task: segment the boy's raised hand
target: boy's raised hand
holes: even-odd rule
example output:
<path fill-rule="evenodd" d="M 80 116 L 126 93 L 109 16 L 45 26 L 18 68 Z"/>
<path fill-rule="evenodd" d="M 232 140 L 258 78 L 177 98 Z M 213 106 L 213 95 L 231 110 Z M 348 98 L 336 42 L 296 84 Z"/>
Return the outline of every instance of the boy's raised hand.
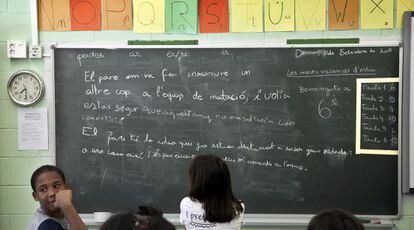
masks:
<path fill-rule="evenodd" d="M 72 206 L 72 190 L 68 189 L 64 190 L 62 190 L 56 193 L 55 195 L 55 199 L 54 206 L 61 209 L 64 209 L 70 206 Z"/>
<path fill-rule="evenodd" d="M 64 190 L 61 190 L 55 194 L 55 199 L 54 206 L 61 209 L 68 222 L 70 226 L 70 229 L 75 230 L 86 230 L 87 228 L 86 226 L 73 206 L 72 201 L 72 190 L 68 189 Z"/>

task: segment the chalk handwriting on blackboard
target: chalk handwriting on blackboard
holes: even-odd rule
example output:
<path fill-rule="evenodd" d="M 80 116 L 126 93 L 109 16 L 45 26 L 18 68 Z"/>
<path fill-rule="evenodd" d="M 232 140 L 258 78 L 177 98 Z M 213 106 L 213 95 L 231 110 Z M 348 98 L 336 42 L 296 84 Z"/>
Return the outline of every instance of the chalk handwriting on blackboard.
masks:
<path fill-rule="evenodd" d="M 82 61 L 83 59 L 87 60 L 86 59 L 94 58 L 98 59 L 106 57 L 100 52 L 90 51 L 92 52 L 86 53 L 82 53 L 77 55 L 77 59 L 79 63 L 80 68 L 82 65 Z"/>
<path fill-rule="evenodd" d="M 64 169 L 77 192 L 73 200 L 81 212 L 87 213 L 99 210 L 115 211 L 136 206 L 140 203 L 154 204 L 167 212 L 177 213 L 180 199 L 187 193 L 188 164 L 196 155 L 209 153 L 218 155 L 228 163 L 232 174 L 234 192 L 245 202 L 252 213 L 311 214 L 328 207 L 337 207 L 339 200 L 345 209 L 358 213 L 385 215 L 395 213 L 398 176 L 395 159 L 382 157 L 368 158 L 356 154 L 355 138 L 356 128 L 356 79 L 361 78 L 381 78 L 398 75 L 398 47 L 313 47 L 307 48 L 181 48 L 55 49 L 56 127 L 56 150 L 57 164 Z M 393 84 L 366 84 L 361 95 L 361 122 L 362 139 L 367 147 L 394 148 L 397 136 L 383 134 L 396 133 L 398 96 L 388 91 Z M 116 199 L 107 196 L 115 192 L 120 195 Z M 375 178 L 381 178 L 380 184 Z"/>
<path fill-rule="evenodd" d="M 393 150 L 397 150 L 398 140 L 398 128 L 397 124 L 398 108 L 398 103 L 397 99 L 398 91 L 398 83 L 393 82 L 383 83 L 372 83 L 361 83 L 361 133 L 362 148 L 373 149 L 381 149 L 381 148 Z"/>

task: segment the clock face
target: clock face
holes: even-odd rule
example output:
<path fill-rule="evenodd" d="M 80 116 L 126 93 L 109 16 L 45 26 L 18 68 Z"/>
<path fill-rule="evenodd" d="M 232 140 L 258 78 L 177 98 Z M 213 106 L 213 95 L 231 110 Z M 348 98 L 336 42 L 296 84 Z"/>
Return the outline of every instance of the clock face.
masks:
<path fill-rule="evenodd" d="M 16 103 L 20 105 L 25 105 L 23 106 L 31 105 L 39 101 L 43 94 L 43 86 L 42 82 L 33 72 L 27 71 L 19 71 L 11 76 L 8 83 L 8 92 L 11 99 Z"/>

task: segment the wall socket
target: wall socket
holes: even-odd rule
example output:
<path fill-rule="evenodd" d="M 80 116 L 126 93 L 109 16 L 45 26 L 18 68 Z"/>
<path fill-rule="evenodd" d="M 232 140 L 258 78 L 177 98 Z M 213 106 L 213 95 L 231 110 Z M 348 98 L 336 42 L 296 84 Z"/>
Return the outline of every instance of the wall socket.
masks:
<path fill-rule="evenodd" d="M 26 41 L 10 40 L 8 40 L 7 43 L 7 57 L 10 58 L 26 58 L 27 56 L 27 54 Z"/>
<path fill-rule="evenodd" d="M 29 58 L 42 58 L 42 47 L 39 45 L 30 45 L 29 48 Z"/>

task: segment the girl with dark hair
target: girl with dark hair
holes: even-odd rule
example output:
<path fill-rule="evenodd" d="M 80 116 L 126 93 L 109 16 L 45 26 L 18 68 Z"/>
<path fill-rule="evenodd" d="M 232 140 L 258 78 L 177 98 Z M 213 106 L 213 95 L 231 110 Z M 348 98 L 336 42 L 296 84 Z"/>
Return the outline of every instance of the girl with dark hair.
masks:
<path fill-rule="evenodd" d="M 214 155 L 199 155 L 192 160 L 189 167 L 190 189 L 188 196 L 181 201 L 180 208 L 180 220 L 184 225 L 187 230 L 208 229 L 240 229 L 243 221 L 243 216 L 245 208 L 243 203 L 233 195 L 229 170 L 225 162 L 220 158 Z"/>

